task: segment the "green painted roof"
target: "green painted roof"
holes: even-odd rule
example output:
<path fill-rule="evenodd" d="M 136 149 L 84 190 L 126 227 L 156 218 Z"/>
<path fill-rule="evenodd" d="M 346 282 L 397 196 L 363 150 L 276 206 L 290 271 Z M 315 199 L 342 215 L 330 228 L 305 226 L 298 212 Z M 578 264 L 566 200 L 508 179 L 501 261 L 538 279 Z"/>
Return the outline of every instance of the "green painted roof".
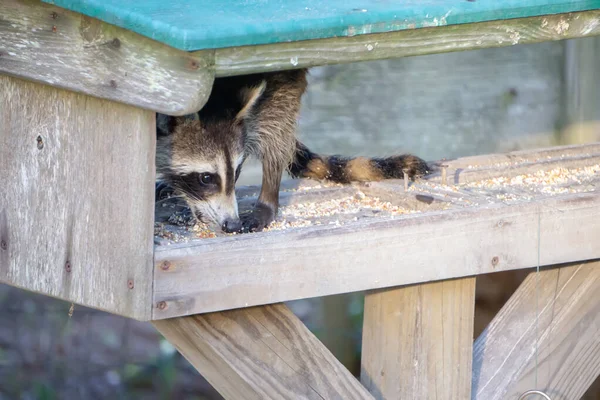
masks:
<path fill-rule="evenodd" d="M 43 0 L 49 3 L 122 27 L 179 49 L 191 51 L 205 49 L 264 44 L 403 30 L 431 26 L 459 24 L 535 16 L 595 9 L 600 9 L 600 0 L 220 0 Z"/>

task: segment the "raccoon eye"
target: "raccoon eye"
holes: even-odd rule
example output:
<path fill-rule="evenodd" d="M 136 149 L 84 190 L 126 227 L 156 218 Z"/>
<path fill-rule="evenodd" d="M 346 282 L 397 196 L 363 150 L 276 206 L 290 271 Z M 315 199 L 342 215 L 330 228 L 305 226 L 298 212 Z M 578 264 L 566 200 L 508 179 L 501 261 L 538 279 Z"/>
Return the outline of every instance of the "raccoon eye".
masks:
<path fill-rule="evenodd" d="M 206 185 L 212 184 L 214 181 L 213 176 L 210 174 L 200 174 L 200 178 L 199 179 L 201 184 Z"/>

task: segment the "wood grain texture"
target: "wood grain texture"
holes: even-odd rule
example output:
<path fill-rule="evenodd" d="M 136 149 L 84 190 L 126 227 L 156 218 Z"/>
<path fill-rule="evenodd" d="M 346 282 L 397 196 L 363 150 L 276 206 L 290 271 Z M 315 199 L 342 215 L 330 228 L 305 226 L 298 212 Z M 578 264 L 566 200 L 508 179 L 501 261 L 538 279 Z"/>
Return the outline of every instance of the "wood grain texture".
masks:
<path fill-rule="evenodd" d="M 229 0 L 224 8 L 223 3 L 210 0 L 171 0 L 166 4 L 161 0 L 148 0 L 134 3 L 117 0 L 45 0 L 81 13 L 101 19 L 139 33 L 184 50 L 253 45 L 277 42 L 287 42 L 329 37 L 352 36 L 362 34 L 494 20 L 578 11 L 600 8 L 600 0 L 510 0 L 467 2 L 457 2 L 453 0 L 406 0 L 399 2 L 365 2 L 361 0 L 307 0 L 297 1 L 277 0 L 266 2 L 262 0 Z"/>
<path fill-rule="evenodd" d="M 361 381 L 376 399 L 385 400 L 409 399 L 420 400 L 460 400 L 470 398 L 471 388 L 474 308 L 475 300 L 475 278 L 458 279 L 379 291 L 366 294 L 363 333 Z"/>
<path fill-rule="evenodd" d="M 384 33 L 380 33 L 339 38 L 313 40 L 256 46 L 248 46 L 217 49 L 215 53 L 216 76 L 242 75 L 255 72 L 281 70 L 316 66 L 393 58 L 438 53 L 515 45 L 589 36 L 600 35 L 600 9 L 583 12 L 468 24 L 436 27 Z"/>
<path fill-rule="evenodd" d="M 112 100 L 171 115 L 181 115 L 197 111 L 205 104 L 211 89 L 214 75 L 210 66 L 212 57 L 210 52 L 193 55 L 172 48 L 118 27 L 53 6 L 32 0 L 3 0 L 0 6 L 0 72 L 83 93 L 93 96 Z"/>
<path fill-rule="evenodd" d="M 592 261 L 587 263 L 565 266 L 530 274 L 492 322 L 475 342 L 473 354 L 473 380 L 472 399 L 493 400 L 517 399 L 520 394 L 531 389 L 541 389 L 554 400 L 572 400 L 581 398 L 600 373 L 600 261 Z M 541 241 L 551 240 L 542 233 Z M 536 370 L 536 340 L 538 349 Z"/>
<path fill-rule="evenodd" d="M 154 319 L 313 297 L 460 277 L 505 270 L 533 267 L 537 264 L 537 236 L 539 218 L 545 240 L 542 244 L 541 263 L 547 265 L 600 257 L 600 224 L 589 223 L 600 219 L 600 194 L 588 193 L 562 196 L 508 206 L 500 205 L 414 214 L 395 220 L 360 221 L 350 226 L 333 227 L 327 226 L 308 227 L 303 229 L 198 241 L 193 243 L 158 247 L 155 252 Z M 167 262 L 170 267 L 164 271 L 162 262 Z"/>
<path fill-rule="evenodd" d="M 349 400 L 356 399 L 373 399 L 366 390 L 284 304 L 266 306 L 152 322 L 155 326 L 226 399 L 239 400 L 252 399 L 261 400 L 272 399 L 276 400 L 327 399 Z"/>
<path fill-rule="evenodd" d="M 563 127 L 561 134 L 561 138 L 564 143 L 586 143 L 600 140 L 600 36 L 575 40 L 569 40 L 565 44 L 564 90 L 565 90 L 563 110 L 564 110 Z"/>
<path fill-rule="evenodd" d="M 155 128 L 155 113 L 5 76 L 0 76 L 0 197 L 0 282 L 92 307 L 139 319 L 149 319 L 152 282 Z"/>

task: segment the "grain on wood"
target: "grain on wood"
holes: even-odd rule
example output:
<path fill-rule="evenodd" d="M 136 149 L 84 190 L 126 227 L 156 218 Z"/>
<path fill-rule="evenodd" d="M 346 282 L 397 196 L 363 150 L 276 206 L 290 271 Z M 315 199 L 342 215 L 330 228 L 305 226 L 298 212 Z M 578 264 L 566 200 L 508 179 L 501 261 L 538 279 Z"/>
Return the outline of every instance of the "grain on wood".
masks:
<path fill-rule="evenodd" d="M 281 70 L 344 63 L 459 51 L 524 44 L 591 36 L 600 34 L 600 10 L 590 11 L 468 24 L 436 27 L 350 37 L 312 40 L 287 43 L 217 49 L 215 53 L 216 76 L 240 75 L 262 71 Z"/>
<path fill-rule="evenodd" d="M 475 278 L 464 278 L 377 291 L 366 295 L 365 302 L 363 332 L 361 381 L 375 398 L 381 400 L 413 399 L 432 400 L 461 400 L 470 398 L 475 294 Z"/>
<path fill-rule="evenodd" d="M 475 342 L 473 353 L 473 376 L 472 399 L 493 400 L 516 399 L 523 392 L 534 389 L 542 390 L 554 400 L 568 400 L 579 399 L 600 373 L 600 279 L 600 261 L 590 262 L 543 270 L 539 274 L 531 273 L 490 324 Z M 542 233 L 541 242 L 550 239 Z M 536 341 L 539 354 L 536 358 Z"/>
<path fill-rule="evenodd" d="M 456 184 L 472 183 L 479 180 L 535 173 L 542 171 L 550 171 L 557 168 L 576 168 L 593 165 L 600 162 L 600 143 L 583 144 L 551 147 L 546 149 L 530 150 L 523 150 L 506 153 L 473 156 L 444 161 L 447 167 L 448 182 Z M 435 182 L 441 182 L 441 170 L 432 174 L 429 180 Z"/>
<path fill-rule="evenodd" d="M 155 113 L 5 76 L 0 76 L 0 189 L 0 239 L 3 245 L 0 251 L 0 282 L 92 307 L 139 319 L 149 319 L 152 282 L 155 128 Z"/>
<path fill-rule="evenodd" d="M 342 400 L 373 399 L 366 390 L 284 304 L 266 306 L 184 317 L 152 322 L 155 326 L 226 399 L 238 400 L 251 399 L 297 400 L 306 399 L 337 399 Z"/>
<path fill-rule="evenodd" d="M 197 111 L 205 104 L 211 89 L 214 76 L 211 66 L 212 52 L 193 55 L 170 47 L 115 26 L 54 6 L 31 0 L 3 0 L 0 6 L 0 72 L 83 93 L 93 96 L 112 100 L 171 115 L 181 115 Z"/>
<path fill-rule="evenodd" d="M 155 251 L 154 304 L 164 302 L 165 308 L 154 308 L 153 319 L 291 300 L 460 277 L 505 270 L 526 268 L 537 265 L 536 238 L 539 217 L 543 234 L 548 239 L 542 243 L 541 262 L 546 265 L 600 257 L 600 248 L 596 245 L 600 237 L 600 224 L 589 223 L 600 219 L 600 195 L 592 193 L 569 195 L 511 205 L 495 205 L 409 215 L 397 220 L 356 221 L 353 225 L 312 227 L 295 230 L 196 241 L 189 244 L 162 246 Z M 166 270 L 159 268 L 164 261 L 172 266 Z M 499 262 L 491 263 L 495 256 Z"/>

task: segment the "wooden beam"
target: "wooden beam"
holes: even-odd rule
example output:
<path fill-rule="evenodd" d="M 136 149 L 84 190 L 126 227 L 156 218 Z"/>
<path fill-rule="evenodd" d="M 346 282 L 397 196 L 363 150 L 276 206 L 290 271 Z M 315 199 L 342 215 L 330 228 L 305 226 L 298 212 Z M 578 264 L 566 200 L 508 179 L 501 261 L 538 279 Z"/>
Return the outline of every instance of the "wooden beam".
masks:
<path fill-rule="evenodd" d="M 175 49 L 121 28 L 51 5 L 32 0 L 2 0 L 0 7 L 0 72 L 54 86 L 124 103 L 170 115 L 181 115 L 197 111 L 205 104 L 213 84 L 212 51 L 194 55 Z"/>
<path fill-rule="evenodd" d="M 344 400 L 372 398 L 366 390 L 284 304 L 273 305 L 209 314 L 198 315 L 153 322 L 155 326 L 226 399 L 238 400 L 253 399 L 295 400 L 308 399 L 337 399 Z"/>
<path fill-rule="evenodd" d="M 565 143 L 586 143 L 600 140 L 600 36 L 566 41 L 565 46 L 564 91 L 563 99 L 564 103 L 562 108 L 564 113 L 562 124 L 561 141 Z"/>
<path fill-rule="evenodd" d="M 499 204 L 407 215 L 400 219 L 362 220 L 347 226 L 333 227 L 329 225 L 252 235 L 242 235 L 160 247 L 155 250 L 154 319 L 298 299 L 432 281 L 535 266 L 537 261 L 537 234 L 539 225 L 546 240 L 542 241 L 541 264 L 546 265 L 589 259 L 600 258 L 600 224 L 589 223 L 600 219 L 600 195 L 594 192 L 553 197 L 510 205 Z"/>
<path fill-rule="evenodd" d="M 473 337 L 475 277 L 377 291 L 366 295 L 363 334 L 361 381 L 376 399 L 385 400 L 407 399 L 450 400 L 469 399 L 471 390 L 471 368 Z"/>
<path fill-rule="evenodd" d="M 472 399 L 499 400 L 516 398 L 527 390 L 537 389 L 543 391 L 554 400 L 568 400 L 579 399 L 600 373 L 600 273 L 600 261 L 594 261 L 581 264 L 565 266 L 530 274 L 488 327 L 475 342 L 473 357 L 473 380 Z M 542 236 L 542 242 L 550 239 Z M 562 243 L 554 243 L 560 248 Z M 538 353 L 536 357 L 536 340 Z"/>
<path fill-rule="evenodd" d="M 402 31 L 334 38 L 255 46 L 247 46 L 217 49 L 215 55 L 215 67 L 217 76 L 241 75 L 256 72 L 280 70 L 403 57 L 439 53 L 498 47 L 599 35 L 600 31 L 600 9 L 590 11 L 525 18 L 407 30 Z M 193 54 L 202 55 L 201 51 Z"/>
<path fill-rule="evenodd" d="M 0 282 L 92 307 L 139 319 L 149 319 L 151 309 L 154 193 L 155 113 L 5 76 L 0 76 L 0 222 Z"/>

